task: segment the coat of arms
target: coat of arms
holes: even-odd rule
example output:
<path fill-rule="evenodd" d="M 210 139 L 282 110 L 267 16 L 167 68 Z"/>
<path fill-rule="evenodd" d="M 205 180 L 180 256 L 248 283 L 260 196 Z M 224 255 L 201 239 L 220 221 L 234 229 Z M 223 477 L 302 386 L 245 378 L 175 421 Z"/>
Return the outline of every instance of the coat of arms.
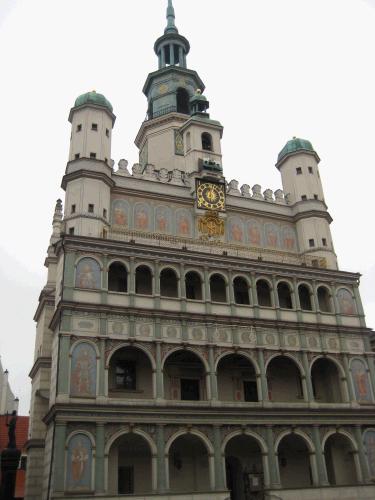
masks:
<path fill-rule="evenodd" d="M 203 234 L 203 236 L 211 238 L 212 237 L 219 237 L 223 236 L 225 231 L 224 224 L 224 220 L 220 219 L 218 215 L 218 212 L 214 211 L 209 211 L 202 217 L 198 218 L 198 228 L 199 232 Z"/>

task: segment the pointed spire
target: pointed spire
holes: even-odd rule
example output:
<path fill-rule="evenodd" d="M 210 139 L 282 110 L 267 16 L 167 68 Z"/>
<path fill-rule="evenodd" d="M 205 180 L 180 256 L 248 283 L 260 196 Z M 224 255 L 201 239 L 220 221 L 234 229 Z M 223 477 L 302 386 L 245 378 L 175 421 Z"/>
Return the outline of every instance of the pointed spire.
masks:
<path fill-rule="evenodd" d="M 175 25 L 175 13 L 174 8 L 172 2 L 172 0 L 168 0 L 167 14 L 167 18 L 168 22 L 167 26 L 165 29 L 165 34 L 170 33 L 178 33 L 178 29 Z"/>

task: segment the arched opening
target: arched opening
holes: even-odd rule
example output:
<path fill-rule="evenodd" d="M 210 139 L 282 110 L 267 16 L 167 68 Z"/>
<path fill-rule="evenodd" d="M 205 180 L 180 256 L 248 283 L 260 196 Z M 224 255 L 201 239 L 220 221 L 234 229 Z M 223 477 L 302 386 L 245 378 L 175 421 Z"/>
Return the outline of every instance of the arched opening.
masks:
<path fill-rule="evenodd" d="M 126 268 L 122 263 L 118 262 L 113 262 L 110 266 L 108 272 L 108 291 L 123 292 L 123 293 L 127 292 L 127 272 Z"/>
<path fill-rule="evenodd" d="M 237 304 L 248 305 L 250 304 L 249 293 L 249 287 L 247 282 L 244 278 L 240 277 L 236 277 L 233 281 L 233 287 L 235 303 Z"/>
<path fill-rule="evenodd" d="M 179 113 L 186 114 L 190 114 L 189 95 L 185 88 L 178 88 L 177 91 L 177 112 Z"/>
<path fill-rule="evenodd" d="M 191 351 L 185 350 L 180 350 L 171 354 L 167 359 L 164 366 L 164 386 L 166 399 L 176 400 L 195 401 L 207 399 L 206 388 L 205 369 L 203 364 L 199 357 Z"/>
<path fill-rule="evenodd" d="M 281 282 L 277 284 L 277 289 L 279 304 L 280 308 L 288 309 L 292 309 L 293 307 L 291 292 L 289 285 L 285 282 Z"/>
<path fill-rule="evenodd" d="M 153 372 L 151 363 L 148 357 L 142 350 L 131 346 L 127 346 L 120 349 L 114 353 L 110 360 L 108 372 L 108 387 L 109 397 L 139 399 L 151 399 L 153 396 Z"/>
<path fill-rule="evenodd" d="M 324 447 L 327 471 L 329 484 L 334 485 L 352 485 L 357 484 L 357 477 L 354 459 L 354 452 L 352 444 L 347 437 L 338 433 L 334 433 L 327 440 Z"/>
<path fill-rule="evenodd" d="M 163 269 L 160 274 L 160 295 L 164 297 L 171 297 L 175 298 L 178 297 L 178 279 L 176 274 L 174 270 L 170 269 Z"/>
<path fill-rule="evenodd" d="M 304 439 L 300 436 L 296 434 L 289 434 L 280 441 L 278 448 L 278 459 L 281 483 L 283 488 L 299 488 L 308 487 L 313 485 L 310 461 L 310 455 L 308 447 Z"/>
<path fill-rule="evenodd" d="M 296 364 L 289 358 L 285 356 L 277 356 L 271 360 L 267 368 L 267 375 L 269 395 L 270 400 L 274 402 L 300 402 L 303 398 L 302 384 L 300 371 Z"/>
<path fill-rule="evenodd" d="M 332 307 L 330 294 L 329 290 L 325 287 L 324 286 L 320 286 L 317 291 L 318 301 L 320 311 L 325 312 L 332 312 Z"/>
<path fill-rule="evenodd" d="M 307 311 L 311 311 L 312 307 L 311 296 L 309 288 L 305 285 L 299 285 L 298 289 L 299 299 L 301 309 Z"/>
<path fill-rule="evenodd" d="M 252 498 L 257 499 L 262 497 L 256 495 L 257 491 L 249 487 L 255 485 L 251 483 L 251 476 L 258 476 L 259 480 L 259 493 L 263 492 L 263 471 L 262 454 L 260 446 L 253 437 L 246 435 L 238 435 L 229 440 L 226 446 L 225 451 L 226 479 L 226 485 L 230 493 L 230 500 L 246 500 Z"/>
<path fill-rule="evenodd" d="M 191 150 L 191 133 L 189 132 L 187 132 L 186 137 L 186 150 L 189 151 Z"/>
<path fill-rule="evenodd" d="M 196 272 L 192 271 L 186 274 L 185 276 L 186 298 L 190 300 L 202 300 L 202 283 L 200 275 Z"/>
<path fill-rule="evenodd" d="M 334 362 L 325 358 L 320 358 L 314 362 L 311 371 L 311 377 L 314 395 L 314 397 L 317 402 L 328 403 L 339 403 L 343 402 L 340 378 L 338 369 Z"/>
<path fill-rule="evenodd" d="M 119 437 L 111 446 L 108 457 L 108 486 L 109 494 L 115 495 L 122 494 L 143 494 L 152 492 L 152 463 L 151 452 L 149 444 L 142 436 L 134 433 L 129 433 Z"/>
<path fill-rule="evenodd" d="M 169 466 L 170 492 L 206 492 L 210 490 L 210 475 L 208 453 L 205 445 L 200 438 L 193 434 L 185 434 L 175 439 L 169 450 Z"/>
<path fill-rule="evenodd" d="M 210 277 L 210 289 L 211 301 L 216 302 L 223 302 L 221 303 L 227 302 L 226 284 L 225 280 L 222 275 L 216 274 L 215 274 Z"/>
<path fill-rule="evenodd" d="M 258 397 L 256 373 L 253 364 L 244 356 L 236 354 L 231 354 L 222 358 L 219 362 L 217 368 L 217 380 L 219 400 L 224 401 L 253 402 L 258 402 Z"/>
<path fill-rule="evenodd" d="M 202 149 L 208 151 L 213 151 L 213 148 L 212 137 L 209 133 L 205 132 L 203 132 L 201 137 L 202 143 Z"/>
<path fill-rule="evenodd" d="M 270 286 L 268 282 L 264 280 L 258 280 L 256 284 L 257 295 L 258 303 L 259 306 L 270 307 L 272 306 L 271 295 L 271 291 Z"/>
<path fill-rule="evenodd" d="M 146 266 L 140 266 L 136 268 L 135 281 L 135 286 L 136 294 L 147 295 L 152 295 L 152 274 L 150 269 Z"/>

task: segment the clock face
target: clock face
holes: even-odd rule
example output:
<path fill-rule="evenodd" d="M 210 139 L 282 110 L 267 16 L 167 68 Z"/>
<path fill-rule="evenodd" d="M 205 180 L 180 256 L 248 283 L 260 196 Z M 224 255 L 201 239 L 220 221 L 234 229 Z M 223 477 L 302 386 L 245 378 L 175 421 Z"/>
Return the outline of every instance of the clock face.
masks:
<path fill-rule="evenodd" d="M 223 210 L 225 207 L 225 196 L 224 185 L 207 182 L 200 182 L 197 187 L 197 194 L 198 208 L 204 208 L 212 210 Z"/>

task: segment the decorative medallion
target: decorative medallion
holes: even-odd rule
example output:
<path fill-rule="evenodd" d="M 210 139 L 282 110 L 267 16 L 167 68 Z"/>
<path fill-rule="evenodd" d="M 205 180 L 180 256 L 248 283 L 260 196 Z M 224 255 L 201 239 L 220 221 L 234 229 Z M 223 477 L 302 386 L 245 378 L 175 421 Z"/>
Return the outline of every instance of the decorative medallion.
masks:
<path fill-rule="evenodd" d="M 243 332 L 241 336 L 242 342 L 246 343 L 255 344 L 256 342 L 256 335 L 254 331 L 252 330 L 250 331 Z"/>
<path fill-rule="evenodd" d="M 115 334 L 119 335 L 123 333 L 124 327 L 123 323 L 117 321 L 113 323 L 112 328 L 112 332 Z"/>
<path fill-rule="evenodd" d="M 193 328 L 192 333 L 192 338 L 195 340 L 202 340 L 203 336 L 203 332 L 201 328 Z"/>
<path fill-rule="evenodd" d="M 198 229 L 200 233 L 207 237 L 219 237 L 224 235 L 225 230 L 224 225 L 224 221 L 219 218 L 218 213 L 214 211 L 211 211 L 206 213 L 204 217 L 200 217 L 198 220 Z"/>
<path fill-rule="evenodd" d="M 160 95 L 166 94 L 168 92 L 169 88 L 167 84 L 161 84 L 158 89 Z"/>
<path fill-rule="evenodd" d="M 276 343 L 275 336 L 272 334 L 268 334 L 265 336 L 265 340 L 267 344 L 271 345 L 275 345 Z"/>
<path fill-rule="evenodd" d="M 175 130 L 175 154 L 183 156 L 184 154 L 184 148 L 183 135 L 177 130 Z"/>
<path fill-rule="evenodd" d="M 172 338 L 173 339 L 177 337 L 178 333 L 177 328 L 173 326 L 169 326 L 171 327 L 168 327 L 166 333 L 168 338 Z"/>

